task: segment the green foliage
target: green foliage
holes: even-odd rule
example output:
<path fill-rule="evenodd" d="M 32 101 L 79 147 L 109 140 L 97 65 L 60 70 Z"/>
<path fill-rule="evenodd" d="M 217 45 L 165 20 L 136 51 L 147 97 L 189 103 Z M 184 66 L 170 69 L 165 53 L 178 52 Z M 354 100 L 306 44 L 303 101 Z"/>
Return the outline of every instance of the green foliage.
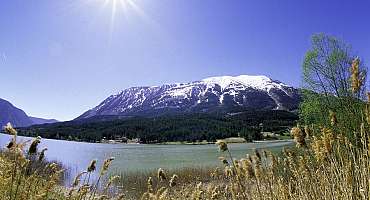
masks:
<path fill-rule="evenodd" d="M 324 100 L 323 96 L 308 90 L 304 90 L 302 93 L 302 97 L 303 101 L 300 105 L 300 120 L 304 122 L 304 124 L 321 124 L 326 123 L 326 118 L 323 116 L 327 116 L 327 110 L 322 108 L 321 102 Z"/>
<path fill-rule="evenodd" d="M 366 87 L 360 87 L 362 88 L 354 93 L 352 86 L 353 77 L 351 77 L 351 66 L 356 57 L 351 51 L 350 45 L 334 37 L 321 34 L 317 34 L 312 37 L 312 47 L 306 54 L 303 64 L 303 83 L 304 89 L 302 93 L 303 99 L 300 108 L 300 119 L 303 124 L 314 124 L 317 126 L 332 126 L 331 122 L 329 118 L 329 112 L 333 111 L 341 123 L 343 131 L 347 133 L 348 136 L 359 129 L 358 125 L 362 119 L 362 115 L 365 104 L 361 101 L 364 99 Z M 359 75 L 362 83 L 365 83 L 367 71 L 363 64 L 359 62 Z"/>

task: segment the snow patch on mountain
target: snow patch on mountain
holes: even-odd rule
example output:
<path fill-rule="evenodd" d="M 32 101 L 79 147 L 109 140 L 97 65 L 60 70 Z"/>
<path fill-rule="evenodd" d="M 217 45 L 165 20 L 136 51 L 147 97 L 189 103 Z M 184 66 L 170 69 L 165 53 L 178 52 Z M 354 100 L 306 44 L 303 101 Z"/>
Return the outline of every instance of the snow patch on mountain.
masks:
<path fill-rule="evenodd" d="M 234 85 L 238 85 L 241 84 L 247 87 L 255 88 L 256 89 L 268 91 L 272 88 L 277 88 L 281 89 L 283 87 L 281 86 L 289 87 L 289 86 L 279 82 L 275 81 L 273 81 L 269 78 L 265 76 L 255 76 L 245 75 L 241 75 L 239 76 L 230 76 L 212 77 L 204 79 L 202 81 L 209 84 L 216 84 L 220 85 L 222 89 L 224 89 Z"/>
<path fill-rule="evenodd" d="M 135 87 L 129 88 L 109 97 L 96 107 L 84 113 L 78 118 L 86 118 L 97 115 L 121 115 L 143 113 L 157 111 L 163 109 L 185 112 L 190 112 L 200 110 L 204 111 L 211 110 L 217 107 L 230 107 L 236 106 L 255 109 L 283 109 L 290 110 L 298 108 L 299 97 L 298 90 L 278 81 L 273 80 L 266 76 L 259 76 L 242 75 L 238 76 L 229 76 L 211 77 L 198 81 L 187 83 L 166 84 L 161 86 L 141 87 Z"/>

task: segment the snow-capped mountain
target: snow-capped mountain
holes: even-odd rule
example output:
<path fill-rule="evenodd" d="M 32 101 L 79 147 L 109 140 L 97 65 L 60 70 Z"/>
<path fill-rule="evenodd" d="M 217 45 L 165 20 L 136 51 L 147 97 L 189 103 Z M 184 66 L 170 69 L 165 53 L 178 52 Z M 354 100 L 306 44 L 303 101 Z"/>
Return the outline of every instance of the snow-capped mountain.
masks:
<path fill-rule="evenodd" d="M 208 112 L 216 110 L 226 110 L 232 108 L 255 109 L 273 109 L 294 110 L 298 108 L 300 97 L 297 89 L 289 86 L 278 81 L 273 80 L 265 76 L 257 76 L 241 75 L 239 76 L 230 76 L 212 77 L 197 81 L 188 83 L 166 84 L 161 86 L 143 87 L 133 87 L 124 90 L 115 95 L 111 95 L 97 106 L 81 115 L 78 119 L 88 118 L 99 115 L 130 115 L 159 114 L 169 112 Z"/>

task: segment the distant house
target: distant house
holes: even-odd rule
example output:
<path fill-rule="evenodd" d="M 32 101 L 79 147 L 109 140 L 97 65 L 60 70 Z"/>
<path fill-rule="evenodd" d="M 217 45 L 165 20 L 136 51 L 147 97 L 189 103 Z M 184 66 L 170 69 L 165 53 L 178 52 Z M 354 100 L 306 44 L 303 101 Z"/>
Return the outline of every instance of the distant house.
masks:
<path fill-rule="evenodd" d="M 115 140 L 116 142 L 123 143 L 127 143 L 128 142 L 128 138 L 126 137 L 122 137 L 124 136 L 120 137 L 116 137 Z"/>
<path fill-rule="evenodd" d="M 114 139 L 109 140 L 104 137 L 103 138 L 101 141 L 101 143 L 108 143 L 112 144 L 119 143 L 126 143 L 128 142 L 128 138 L 121 136 L 115 136 Z"/>

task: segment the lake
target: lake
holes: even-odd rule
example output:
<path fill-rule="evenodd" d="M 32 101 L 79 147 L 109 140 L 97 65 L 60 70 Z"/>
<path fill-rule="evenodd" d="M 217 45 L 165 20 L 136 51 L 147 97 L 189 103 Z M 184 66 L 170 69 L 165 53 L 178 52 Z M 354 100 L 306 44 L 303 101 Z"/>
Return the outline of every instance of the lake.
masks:
<path fill-rule="evenodd" d="M 70 177 L 65 184 L 69 184 L 71 180 L 77 173 L 85 170 L 92 159 L 98 159 L 98 170 L 105 158 L 116 157 L 110 168 L 111 172 L 129 172 L 151 170 L 155 170 L 159 168 L 170 169 L 186 167 L 197 167 L 216 166 L 221 164 L 217 157 L 223 156 L 227 156 L 225 153 L 219 152 L 217 146 L 213 144 L 203 145 L 182 145 L 178 144 L 174 145 L 138 144 L 111 144 L 89 143 L 48 139 L 42 139 L 38 149 L 47 148 L 46 156 L 48 160 L 55 160 L 63 163 L 69 170 Z M 268 141 L 264 142 L 234 144 L 229 144 L 229 148 L 235 158 L 242 158 L 248 153 L 252 153 L 254 149 L 267 149 L 272 151 L 276 151 L 287 145 L 292 145 L 293 141 Z M 11 136 L 0 133 L 0 147 L 3 148 L 10 141 Z M 32 138 L 18 136 L 18 141 L 25 141 Z"/>

